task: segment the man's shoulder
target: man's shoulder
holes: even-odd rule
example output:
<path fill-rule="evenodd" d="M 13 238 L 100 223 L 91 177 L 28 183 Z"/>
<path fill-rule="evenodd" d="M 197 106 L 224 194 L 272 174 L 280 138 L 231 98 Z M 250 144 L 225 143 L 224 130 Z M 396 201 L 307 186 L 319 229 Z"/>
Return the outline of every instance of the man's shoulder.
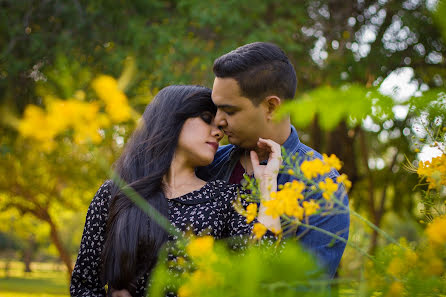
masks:
<path fill-rule="evenodd" d="M 229 144 L 220 146 L 219 147 L 215 155 L 213 163 L 224 158 L 229 158 L 232 150 L 233 150 L 235 146 L 231 144 Z"/>

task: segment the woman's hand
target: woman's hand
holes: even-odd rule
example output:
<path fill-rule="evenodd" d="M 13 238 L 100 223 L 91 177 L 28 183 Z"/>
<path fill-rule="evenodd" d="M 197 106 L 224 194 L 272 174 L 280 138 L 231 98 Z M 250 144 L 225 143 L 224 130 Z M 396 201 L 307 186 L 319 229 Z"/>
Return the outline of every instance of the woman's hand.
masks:
<path fill-rule="evenodd" d="M 268 161 L 267 165 L 260 165 L 258 155 L 254 150 L 250 152 L 251 161 L 255 177 L 262 180 L 265 179 L 277 178 L 281 163 L 282 163 L 281 148 L 279 144 L 269 139 L 265 139 L 259 138 L 257 145 L 259 149 L 269 151 Z"/>
<path fill-rule="evenodd" d="M 255 151 L 251 151 L 250 156 L 255 177 L 259 180 L 259 186 L 261 194 L 261 201 L 257 220 L 268 229 L 277 234 L 281 232 L 281 225 L 279 217 L 274 218 L 266 214 L 266 209 L 262 203 L 271 199 L 270 193 L 277 190 L 277 177 L 282 161 L 281 152 L 281 148 L 279 144 L 269 139 L 264 139 L 260 138 L 257 144 L 260 149 L 269 151 L 268 161 L 267 165 L 260 165 L 258 156 Z"/>

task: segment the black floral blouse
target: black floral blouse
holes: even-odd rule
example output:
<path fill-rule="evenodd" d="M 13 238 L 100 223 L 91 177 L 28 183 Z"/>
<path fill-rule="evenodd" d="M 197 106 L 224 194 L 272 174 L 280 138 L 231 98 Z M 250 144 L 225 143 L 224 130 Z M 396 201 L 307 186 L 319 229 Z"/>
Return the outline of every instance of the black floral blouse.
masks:
<path fill-rule="evenodd" d="M 232 203 L 241 189 L 239 185 L 231 185 L 219 180 L 209 182 L 200 189 L 176 198 L 168 200 L 169 212 L 169 219 L 175 227 L 183 232 L 192 232 L 198 235 L 205 233 L 217 239 L 238 236 L 247 243 L 248 239 L 242 235 L 251 234 L 253 223 L 247 224 L 245 218 L 234 210 Z M 101 277 L 101 254 L 105 239 L 105 234 L 109 203 L 111 199 L 110 187 L 112 182 L 106 181 L 99 189 L 89 206 L 79 252 L 72 276 L 70 288 L 71 296 L 107 296 Z M 137 296 L 144 296 L 147 283 L 148 273 L 137 282 Z"/>

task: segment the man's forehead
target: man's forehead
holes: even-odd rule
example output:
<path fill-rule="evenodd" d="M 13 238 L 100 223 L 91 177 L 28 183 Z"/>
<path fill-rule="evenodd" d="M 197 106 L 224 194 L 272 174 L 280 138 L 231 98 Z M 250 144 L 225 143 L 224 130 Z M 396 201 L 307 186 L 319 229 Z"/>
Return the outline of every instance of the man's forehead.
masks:
<path fill-rule="evenodd" d="M 212 93 L 212 99 L 215 105 L 219 108 L 230 108 L 239 107 L 245 104 L 243 101 L 250 100 L 242 96 L 240 88 L 236 80 L 232 78 L 219 78 L 215 78 Z"/>

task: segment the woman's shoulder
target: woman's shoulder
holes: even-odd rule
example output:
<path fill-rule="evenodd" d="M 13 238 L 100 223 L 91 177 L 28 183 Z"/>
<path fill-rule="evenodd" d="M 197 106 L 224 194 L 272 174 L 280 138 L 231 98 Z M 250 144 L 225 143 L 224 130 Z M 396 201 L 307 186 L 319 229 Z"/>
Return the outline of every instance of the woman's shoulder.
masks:
<path fill-rule="evenodd" d="M 113 182 L 110 180 L 106 180 L 99 188 L 94 196 L 92 201 L 91 204 L 94 205 L 103 207 L 107 207 L 112 195 L 112 190 Z"/>

